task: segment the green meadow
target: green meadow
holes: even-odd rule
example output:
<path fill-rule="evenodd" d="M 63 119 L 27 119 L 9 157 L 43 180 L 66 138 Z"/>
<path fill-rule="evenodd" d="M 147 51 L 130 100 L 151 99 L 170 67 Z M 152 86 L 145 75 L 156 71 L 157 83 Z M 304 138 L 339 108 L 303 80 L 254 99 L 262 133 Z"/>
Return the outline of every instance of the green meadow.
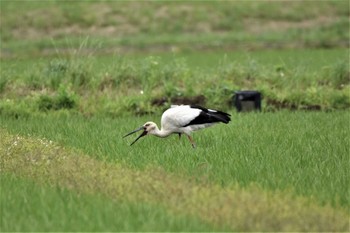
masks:
<path fill-rule="evenodd" d="M 122 139 L 122 135 L 141 124 L 152 116 L 133 118 L 87 118 L 80 116 L 68 115 L 64 112 L 46 116 L 32 117 L 23 120 L 1 117 L 2 155 L 2 171 L 6 180 L 10 174 L 37 182 L 35 189 L 55 190 L 43 192 L 49 199 L 29 201 L 27 208 L 41 211 L 28 220 L 19 204 L 4 205 L 4 210 L 17 209 L 18 213 L 10 211 L 4 217 L 7 223 L 5 231 L 30 229 L 34 230 L 49 229 L 111 230 L 115 231 L 124 230 L 191 230 L 195 231 L 248 230 L 344 230 L 348 227 L 349 189 L 347 184 L 348 177 L 349 131 L 349 112 L 283 112 L 275 113 L 233 114 L 233 122 L 200 132 L 193 135 L 198 147 L 194 150 L 186 138 L 170 137 L 166 139 L 147 137 L 131 147 L 127 146 L 132 139 Z M 122 225 L 105 217 L 114 207 L 121 216 L 127 216 Z M 57 223 L 55 212 L 61 213 L 63 208 L 70 213 Z M 7 185 L 10 191 L 18 194 L 23 202 L 23 190 Z M 84 213 L 75 213 L 82 200 L 88 204 L 83 209 Z M 16 229 L 9 220 L 22 215 Z M 92 213 L 96 214 L 97 222 L 86 224 Z M 58 198 L 63 198 L 61 192 L 69 192 L 67 202 Z M 40 221 L 28 228 L 28 221 Z M 131 215 L 128 211 L 135 211 L 139 214 Z M 112 205 L 106 210 L 103 205 Z M 75 225 L 69 222 L 76 218 Z M 16 200 L 16 196 L 11 195 L 12 200 Z M 167 218 L 163 220 L 165 209 Z M 202 226 L 201 221 L 207 222 Z"/>
<path fill-rule="evenodd" d="M 156 114 L 173 104 L 186 104 L 195 102 L 202 105 L 215 107 L 226 111 L 233 108 L 233 96 L 235 91 L 256 89 L 263 93 L 263 106 L 266 111 L 274 111 L 283 109 L 302 110 L 321 110 L 328 111 L 349 109 L 350 103 L 350 94 L 348 82 L 349 67 L 347 63 L 348 49 L 332 49 L 328 50 L 314 49 L 302 50 L 262 51 L 249 52 L 245 51 L 188 53 L 178 54 L 171 53 L 148 55 L 124 55 L 98 56 L 94 54 L 85 57 L 80 54 L 71 53 L 68 57 L 58 54 L 57 58 L 41 58 L 29 60 L 6 60 L 2 62 L 0 89 L 3 97 L 0 102 L 0 110 L 6 115 L 21 115 L 25 117 L 31 113 L 39 114 L 54 110 L 65 110 L 75 111 L 87 116 L 100 115 L 110 117 Z"/>
<path fill-rule="evenodd" d="M 215 229 L 210 225 L 191 216 L 169 214 L 166 210 L 160 206 L 143 203 L 134 204 L 123 201 L 113 201 L 100 195 L 79 194 L 60 188 L 55 188 L 44 186 L 40 186 L 27 179 L 21 179 L 8 175 L 1 175 L 1 183 L 3 190 L 1 197 L 2 209 L 2 231 L 99 231 L 103 230 L 108 231 L 166 231 L 170 230 L 175 231 L 183 230 L 196 231 L 205 231 L 209 229 Z"/>
<path fill-rule="evenodd" d="M 2 1 L 0 3 L 1 18 L 0 89 L 0 178 L 1 232 L 40 231 L 135 231 L 239 232 L 246 231 L 315 231 L 349 231 L 350 188 L 349 183 L 350 116 L 349 25 L 349 5 L 348 1 L 288 2 L 200 2 L 78 1 L 69 3 L 58 1 Z M 150 120 L 160 124 L 161 114 L 172 104 L 198 104 L 230 113 L 232 120 L 228 125 L 220 124 L 192 134 L 197 146 L 194 150 L 186 137 L 170 136 L 164 139 L 148 136 L 129 146 L 138 135 L 122 138 L 125 134 Z M 237 112 L 233 105 L 234 92 L 240 90 L 259 90 L 263 96 L 261 112 Z"/>

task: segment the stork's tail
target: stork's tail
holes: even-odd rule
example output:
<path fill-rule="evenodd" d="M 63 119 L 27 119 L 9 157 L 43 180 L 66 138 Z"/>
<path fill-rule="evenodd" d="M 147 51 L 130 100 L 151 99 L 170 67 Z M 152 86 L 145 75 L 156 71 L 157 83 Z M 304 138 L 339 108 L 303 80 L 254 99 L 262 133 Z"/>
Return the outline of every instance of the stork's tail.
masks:
<path fill-rule="evenodd" d="M 231 121 L 230 117 L 231 115 L 227 113 L 217 110 L 209 109 L 202 107 L 198 105 L 191 105 L 191 108 L 196 108 L 202 110 L 202 113 L 192 122 L 189 123 L 191 124 L 210 123 L 214 123 L 221 122 L 227 124 Z"/>
<path fill-rule="evenodd" d="M 208 114 L 213 118 L 217 120 L 219 122 L 221 122 L 227 124 L 231 121 L 230 114 L 220 111 L 214 110 L 209 111 L 211 110 L 209 110 Z"/>

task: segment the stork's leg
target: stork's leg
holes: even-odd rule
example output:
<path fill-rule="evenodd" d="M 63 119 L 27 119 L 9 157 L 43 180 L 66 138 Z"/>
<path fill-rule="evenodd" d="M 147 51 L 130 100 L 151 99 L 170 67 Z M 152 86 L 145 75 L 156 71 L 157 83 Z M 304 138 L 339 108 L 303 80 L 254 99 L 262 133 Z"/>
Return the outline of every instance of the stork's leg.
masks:
<path fill-rule="evenodd" d="M 193 148 L 197 147 L 196 146 L 195 143 L 193 139 L 190 135 L 187 135 L 189 140 L 191 143 Z"/>
<path fill-rule="evenodd" d="M 179 141 L 181 138 L 181 133 L 178 133 L 179 137 Z"/>

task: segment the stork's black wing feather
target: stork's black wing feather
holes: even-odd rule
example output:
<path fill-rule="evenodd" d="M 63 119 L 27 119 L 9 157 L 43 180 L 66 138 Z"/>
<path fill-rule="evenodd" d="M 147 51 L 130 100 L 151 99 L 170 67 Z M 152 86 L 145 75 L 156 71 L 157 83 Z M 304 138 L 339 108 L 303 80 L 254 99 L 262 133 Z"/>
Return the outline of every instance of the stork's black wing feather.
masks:
<path fill-rule="evenodd" d="M 221 111 L 208 109 L 205 108 L 197 105 L 192 105 L 189 107 L 194 108 L 202 110 L 201 111 L 199 115 L 186 125 L 184 127 L 191 125 L 195 125 L 209 123 L 213 123 L 222 122 L 226 124 L 230 122 L 231 119 L 230 118 L 231 115 L 227 113 Z"/>

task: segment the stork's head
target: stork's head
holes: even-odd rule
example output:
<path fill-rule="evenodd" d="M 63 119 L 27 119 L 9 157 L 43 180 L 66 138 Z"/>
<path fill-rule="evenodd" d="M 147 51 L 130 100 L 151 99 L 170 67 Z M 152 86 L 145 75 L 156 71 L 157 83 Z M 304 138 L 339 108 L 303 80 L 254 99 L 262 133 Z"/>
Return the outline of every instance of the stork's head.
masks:
<path fill-rule="evenodd" d="M 132 145 L 142 137 L 148 135 L 148 134 L 152 134 L 157 127 L 157 125 L 153 122 L 146 122 L 144 125 L 125 135 L 123 138 L 135 133 L 139 131 L 143 130 L 142 134 L 133 141 L 130 145 L 130 146 Z"/>

